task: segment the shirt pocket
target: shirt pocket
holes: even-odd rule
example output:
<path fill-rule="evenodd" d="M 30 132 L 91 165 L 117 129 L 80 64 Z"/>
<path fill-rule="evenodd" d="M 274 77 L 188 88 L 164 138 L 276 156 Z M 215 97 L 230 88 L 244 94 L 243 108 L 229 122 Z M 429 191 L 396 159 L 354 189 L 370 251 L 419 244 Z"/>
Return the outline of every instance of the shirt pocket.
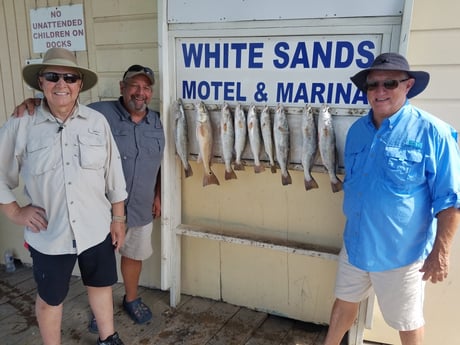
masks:
<path fill-rule="evenodd" d="M 104 136 L 99 133 L 87 133 L 89 134 L 79 135 L 78 139 L 80 154 L 80 166 L 85 169 L 91 169 L 95 170 L 103 168 L 105 164 L 107 157 L 106 141 Z"/>
<path fill-rule="evenodd" d="M 364 145 L 355 145 L 351 147 L 349 146 L 345 153 L 345 174 L 347 177 L 347 179 L 351 179 L 363 170 L 365 160 L 363 159 L 366 146 Z"/>
<path fill-rule="evenodd" d="M 142 134 L 140 144 L 143 150 L 146 154 L 150 156 L 154 156 L 160 154 L 162 154 L 164 146 L 164 138 L 161 131 L 144 131 Z"/>
<path fill-rule="evenodd" d="M 408 149 L 397 147 L 386 147 L 385 150 L 386 165 L 384 167 L 385 177 L 398 186 L 404 186 L 409 189 L 411 185 L 419 184 L 424 181 L 423 155 L 421 151 L 416 149 Z"/>
<path fill-rule="evenodd" d="M 28 169 L 32 175 L 40 175 L 55 169 L 59 162 L 59 157 L 60 149 L 56 146 L 55 148 L 55 141 L 51 136 L 46 138 L 41 138 L 37 140 L 35 139 L 27 143 L 26 152 L 28 164 Z"/>

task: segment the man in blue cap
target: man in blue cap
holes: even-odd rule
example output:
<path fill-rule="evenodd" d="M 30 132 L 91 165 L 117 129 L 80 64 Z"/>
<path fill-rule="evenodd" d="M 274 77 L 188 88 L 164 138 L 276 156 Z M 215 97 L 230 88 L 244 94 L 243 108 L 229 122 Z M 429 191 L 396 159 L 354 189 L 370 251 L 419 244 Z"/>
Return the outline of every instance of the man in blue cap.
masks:
<path fill-rule="evenodd" d="M 425 89 L 429 81 L 429 73 L 422 71 L 411 71 L 407 60 L 398 53 L 385 53 L 376 57 L 370 68 L 361 71 L 351 78 L 358 89 L 366 93 L 371 109 L 368 114 L 355 122 L 347 134 L 345 150 L 344 212 L 346 216 L 344 235 L 344 245 L 339 256 L 335 293 L 336 298 L 331 314 L 329 330 L 324 345 L 339 345 L 344 335 L 356 319 L 359 303 L 368 297 L 373 287 L 385 321 L 399 332 L 402 345 L 419 345 L 423 344 L 424 330 L 423 303 L 425 281 L 441 282 L 448 276 L 450 246 L 460 223 L 460 157 L 456 132 L 452 127 L 426 112 L 411 105 L 408 99 L 417 95 Z"/>

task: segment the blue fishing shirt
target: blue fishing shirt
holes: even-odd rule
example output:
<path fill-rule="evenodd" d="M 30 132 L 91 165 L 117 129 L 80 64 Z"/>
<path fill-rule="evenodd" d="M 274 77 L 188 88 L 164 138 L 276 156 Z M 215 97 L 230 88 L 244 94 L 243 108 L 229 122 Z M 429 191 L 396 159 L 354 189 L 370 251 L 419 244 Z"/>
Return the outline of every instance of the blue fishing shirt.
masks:
<path fill-rule="evenodd" d="M 460 208 L 460 156 L 456 131 L 446 123 L 424 111 L 413 106 L 407 101 L 399 111 L 384 121 L 378 130 L 372 122 L 372 110 L 365 116 L 357 120 L 351 127 L 347 135 L 345 151 L 344 212 L 347 218 L 344 233 L 344 241 L 350 264 L 366 271 L 381 271 L 398 268 L 426 258 L 432 249 L 436 233 L 436 214 L 449 207 Z"/>
<path fill-rule="evenodd" d="M 155 188 L 165 145 L 165 137 L 159 113 L 149 109 L 144 119 L 138 123 L 131 121 L 129 112 L 124 108 L 121 97 L 117 100 L 96 102 L 88 106 L 102 113 L 108 121 L 121 157 L 128 195 L 125 204 L 128 227 L 138 227 L 148 224 L 153 221 L 152 208 L 155 195 Z"/>

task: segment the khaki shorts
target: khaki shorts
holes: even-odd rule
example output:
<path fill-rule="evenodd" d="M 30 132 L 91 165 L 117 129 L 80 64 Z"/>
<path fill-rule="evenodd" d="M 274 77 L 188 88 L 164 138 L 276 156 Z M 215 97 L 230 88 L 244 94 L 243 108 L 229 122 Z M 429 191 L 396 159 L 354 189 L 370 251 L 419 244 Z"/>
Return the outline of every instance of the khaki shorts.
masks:
<path fill-rule="evenodd" d="M 143 226 L 137 227 L 131 227 L 127 229 L 125 241 L 123 245 L 120 249 L 120 254 L 131 259 L 136 260 L 145 260 L 151 256 L 153 252 L 151 241 L 151 237 L 153 228 L 153 222 Z"/>
<path fill-rule="evenodd" d="M 367 272 L 359 269 L 349 263 L 347 254 L 345 248 L 342 248 L 339 257 L 339 263 L 336 280 L 335 294 L 337 298 L 349 302 L 357 303 L 368 297 L 371 293 L 373 288 L 386 323 L 391 327 L 399 331 L 408 331 L 418 329 L 424 325 L 423 308 L 425 283 L 422 279 L 423 273 L 419 272 L 424 262 L 418 261 L 402 268 L 379 272 Z"/>

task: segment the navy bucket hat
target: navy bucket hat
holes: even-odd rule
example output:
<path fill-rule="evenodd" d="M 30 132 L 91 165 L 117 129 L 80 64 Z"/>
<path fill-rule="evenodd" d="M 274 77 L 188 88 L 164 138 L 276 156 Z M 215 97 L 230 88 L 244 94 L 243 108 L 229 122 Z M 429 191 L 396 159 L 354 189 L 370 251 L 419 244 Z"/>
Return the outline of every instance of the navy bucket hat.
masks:
<path fill-rule="evenodd" d="M 403 71 L 407 73 L 409 77 L 415 79 L 415 83 L 409 91 L 406 97 L 411 98 L 421 93 L 428 85 L 430 77 L 429 73 L 424 71 L 411 71 L 408 62 L 405 57 L 397 53 L 389 52 L 391 53 L 384 53 L 376 57 L 370 68 L 361 71 L 350 78 L 360 91 L 365 92 L 364 86 L 369 72 L 373 70 L 380 70 Z"/>

